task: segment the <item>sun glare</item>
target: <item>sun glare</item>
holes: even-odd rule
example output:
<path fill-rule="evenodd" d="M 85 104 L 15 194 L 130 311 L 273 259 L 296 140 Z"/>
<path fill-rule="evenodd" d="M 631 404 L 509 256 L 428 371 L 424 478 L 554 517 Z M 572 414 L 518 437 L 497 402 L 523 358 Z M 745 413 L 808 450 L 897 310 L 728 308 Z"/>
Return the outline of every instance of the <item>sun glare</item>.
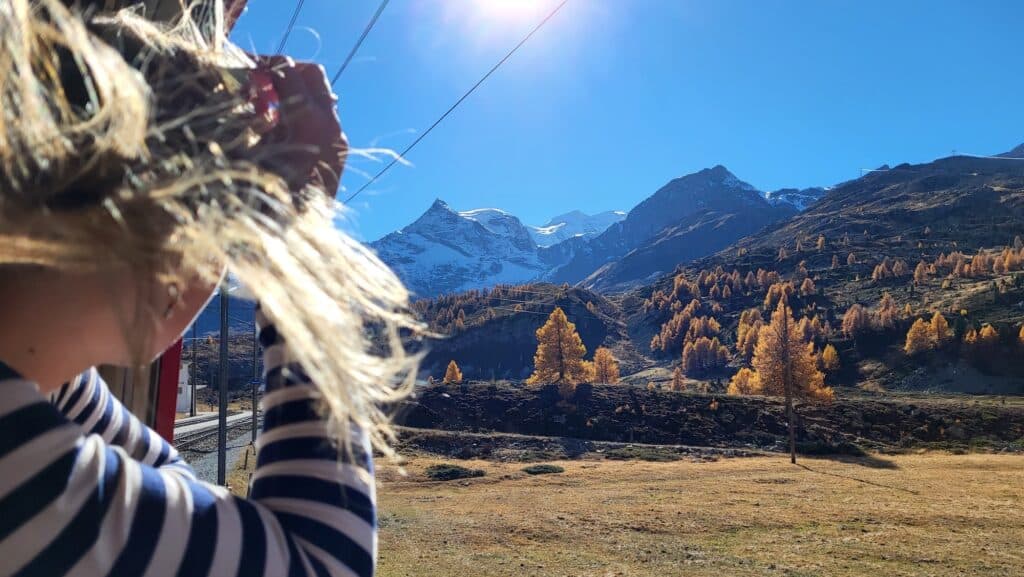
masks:
<path fill-rule="evenodd" d="M 551 0 L 471 0 L 478 19 L 485 20 L 505 22 L 534 18 L 551 9 L 552 5 Z"/>

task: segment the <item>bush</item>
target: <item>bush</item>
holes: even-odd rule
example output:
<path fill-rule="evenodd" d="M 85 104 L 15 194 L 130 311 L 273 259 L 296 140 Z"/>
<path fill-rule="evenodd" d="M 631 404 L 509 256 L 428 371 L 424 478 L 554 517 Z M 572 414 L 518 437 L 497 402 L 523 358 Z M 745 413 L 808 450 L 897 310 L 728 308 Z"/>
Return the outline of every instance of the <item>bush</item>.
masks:
<path fill-rule="evenodd" d="M 485 475 L 484 471 L 479 469 L 471 469 L 457 465 L 447 464 L 429 466 L 426 471 L 426 475 L 433 480 L 444 481 L 468 478 L 481 477 Z"/>
<path fill-rule="evenodd" d="M 604 454 L 606 459 L 617 460 L 638 460 L 658 462 L 666 462 L 675 461 L 680 459 L 679 455 L 660 448 L 636 446 L 629 446 L 607 450 Z"/>
<path fill-rule="evenodd" d="M 521 469 L 528 474 L 533 475 L 564 473 L 564 468 L 560 466 L 548 464 L 536 464 Z"/>

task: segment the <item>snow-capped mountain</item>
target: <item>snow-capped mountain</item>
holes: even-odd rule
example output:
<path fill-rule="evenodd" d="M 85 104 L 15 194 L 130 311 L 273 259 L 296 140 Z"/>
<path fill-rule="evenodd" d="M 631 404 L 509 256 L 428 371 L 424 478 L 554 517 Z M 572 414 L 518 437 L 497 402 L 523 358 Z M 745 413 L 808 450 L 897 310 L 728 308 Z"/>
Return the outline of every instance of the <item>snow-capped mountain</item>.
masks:
<path fill-rule="evenodd" d="M 587 238 L 599 235 L 611 225 L 624 219 L 627 213 L 623 211 L 607 211 L 591 215 L 576 210 L 552 218 L 544 226 L 527 226 L 532 238 L 537 245 L 543 247 L 548 247 L 573 237 L 580 237 Z"/>
<path fill-rule="evenodd" d="M 536 227 L 525 225 L 516 216 L 495 207 L 455 211 L 439 198 L 417 221 L 370 244 L 416 295 L 426 297 L 507 283 L 522 283 L 540 280 L 573 284 L 583 281 L 586 286 L 606 291 L 626 287 L 696 258 L 706 256 L 774 222 L 787 218 L 808 204 L 812 189 L 766 199 L 767 195 L 742 180 L 720 165 L 672 180 L 627 213 L 612 211 L 591 215 L 576 210 L 551 219 L 547 225 Z"/>
<path fill-rule="evenodd" d="M 411 224 L 370 244 L 380 258 L 394 270 L 416 296 L 425 297 L 506 283 L 522 283 L 536 278 L 551 267 L 539 257 L 538 249 L 527 229 L 516 217 L 497 209 L 483 209 L 459 213 L 438 198 L 421 217 Z"/>
<path fill-rule="evenodd" d="M 820 187 L 812 187 L 804 189 L 786 188 L 764 193 L 764 198 L 774 205 L 788 204 L 797 210 L 802 212 L 808 207 L 826 194 L 827 189 Z"/>

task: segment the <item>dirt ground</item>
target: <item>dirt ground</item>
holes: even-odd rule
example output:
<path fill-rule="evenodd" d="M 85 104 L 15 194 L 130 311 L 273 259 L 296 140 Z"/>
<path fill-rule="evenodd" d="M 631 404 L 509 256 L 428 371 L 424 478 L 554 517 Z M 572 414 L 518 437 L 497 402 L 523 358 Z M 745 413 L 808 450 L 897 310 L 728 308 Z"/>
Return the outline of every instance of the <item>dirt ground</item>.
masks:
<path fill-rule="evenodd" d="M 406 477 L 393 465 L 380 465 L 380 576 L 389 577 L 430 575 L 435 577 L 530 576 L 841 576 L 1020 576 L 1024 567 L 1024 457 L 1012 455 L 930 453 L 845 460 L 804 459 L 795 467 L 783 456 L 720 459 L 714 462 L 667 462 L 588 460 L 558 462 L 566 472 L 532 477 L 520 471 L 524 464 L 459 460 L 460 465 L 485 470 L 485 477 L 452 481 L 430 481 L 423 472 L 430 465 L 445 462 L 430 456 L 412 457 L 405 465 Z"/>

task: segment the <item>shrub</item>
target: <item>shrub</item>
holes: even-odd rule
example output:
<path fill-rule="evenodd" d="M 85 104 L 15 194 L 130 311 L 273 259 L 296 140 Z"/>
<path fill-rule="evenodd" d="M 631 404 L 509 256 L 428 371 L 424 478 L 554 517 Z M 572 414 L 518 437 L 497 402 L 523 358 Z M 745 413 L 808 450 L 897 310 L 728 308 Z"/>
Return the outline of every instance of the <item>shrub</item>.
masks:
<path fill-rule="evenodd" d="M 537 464 L 528 466 L 522 469 L 525 473 L 532 475 L 564 473 L 564 468 L 560 466 L 549 464 Z"/>
<path fill-rule="evenodd" d="M 478 469 L 471 469 L 457 465 L 451 464 L 442 464 L 438 465 L 433 465 L 427 468 L 426 474 L 431 480 L 444 481 L 468 478 L 481 477 L 485 475 L 485 471 Z"/>

